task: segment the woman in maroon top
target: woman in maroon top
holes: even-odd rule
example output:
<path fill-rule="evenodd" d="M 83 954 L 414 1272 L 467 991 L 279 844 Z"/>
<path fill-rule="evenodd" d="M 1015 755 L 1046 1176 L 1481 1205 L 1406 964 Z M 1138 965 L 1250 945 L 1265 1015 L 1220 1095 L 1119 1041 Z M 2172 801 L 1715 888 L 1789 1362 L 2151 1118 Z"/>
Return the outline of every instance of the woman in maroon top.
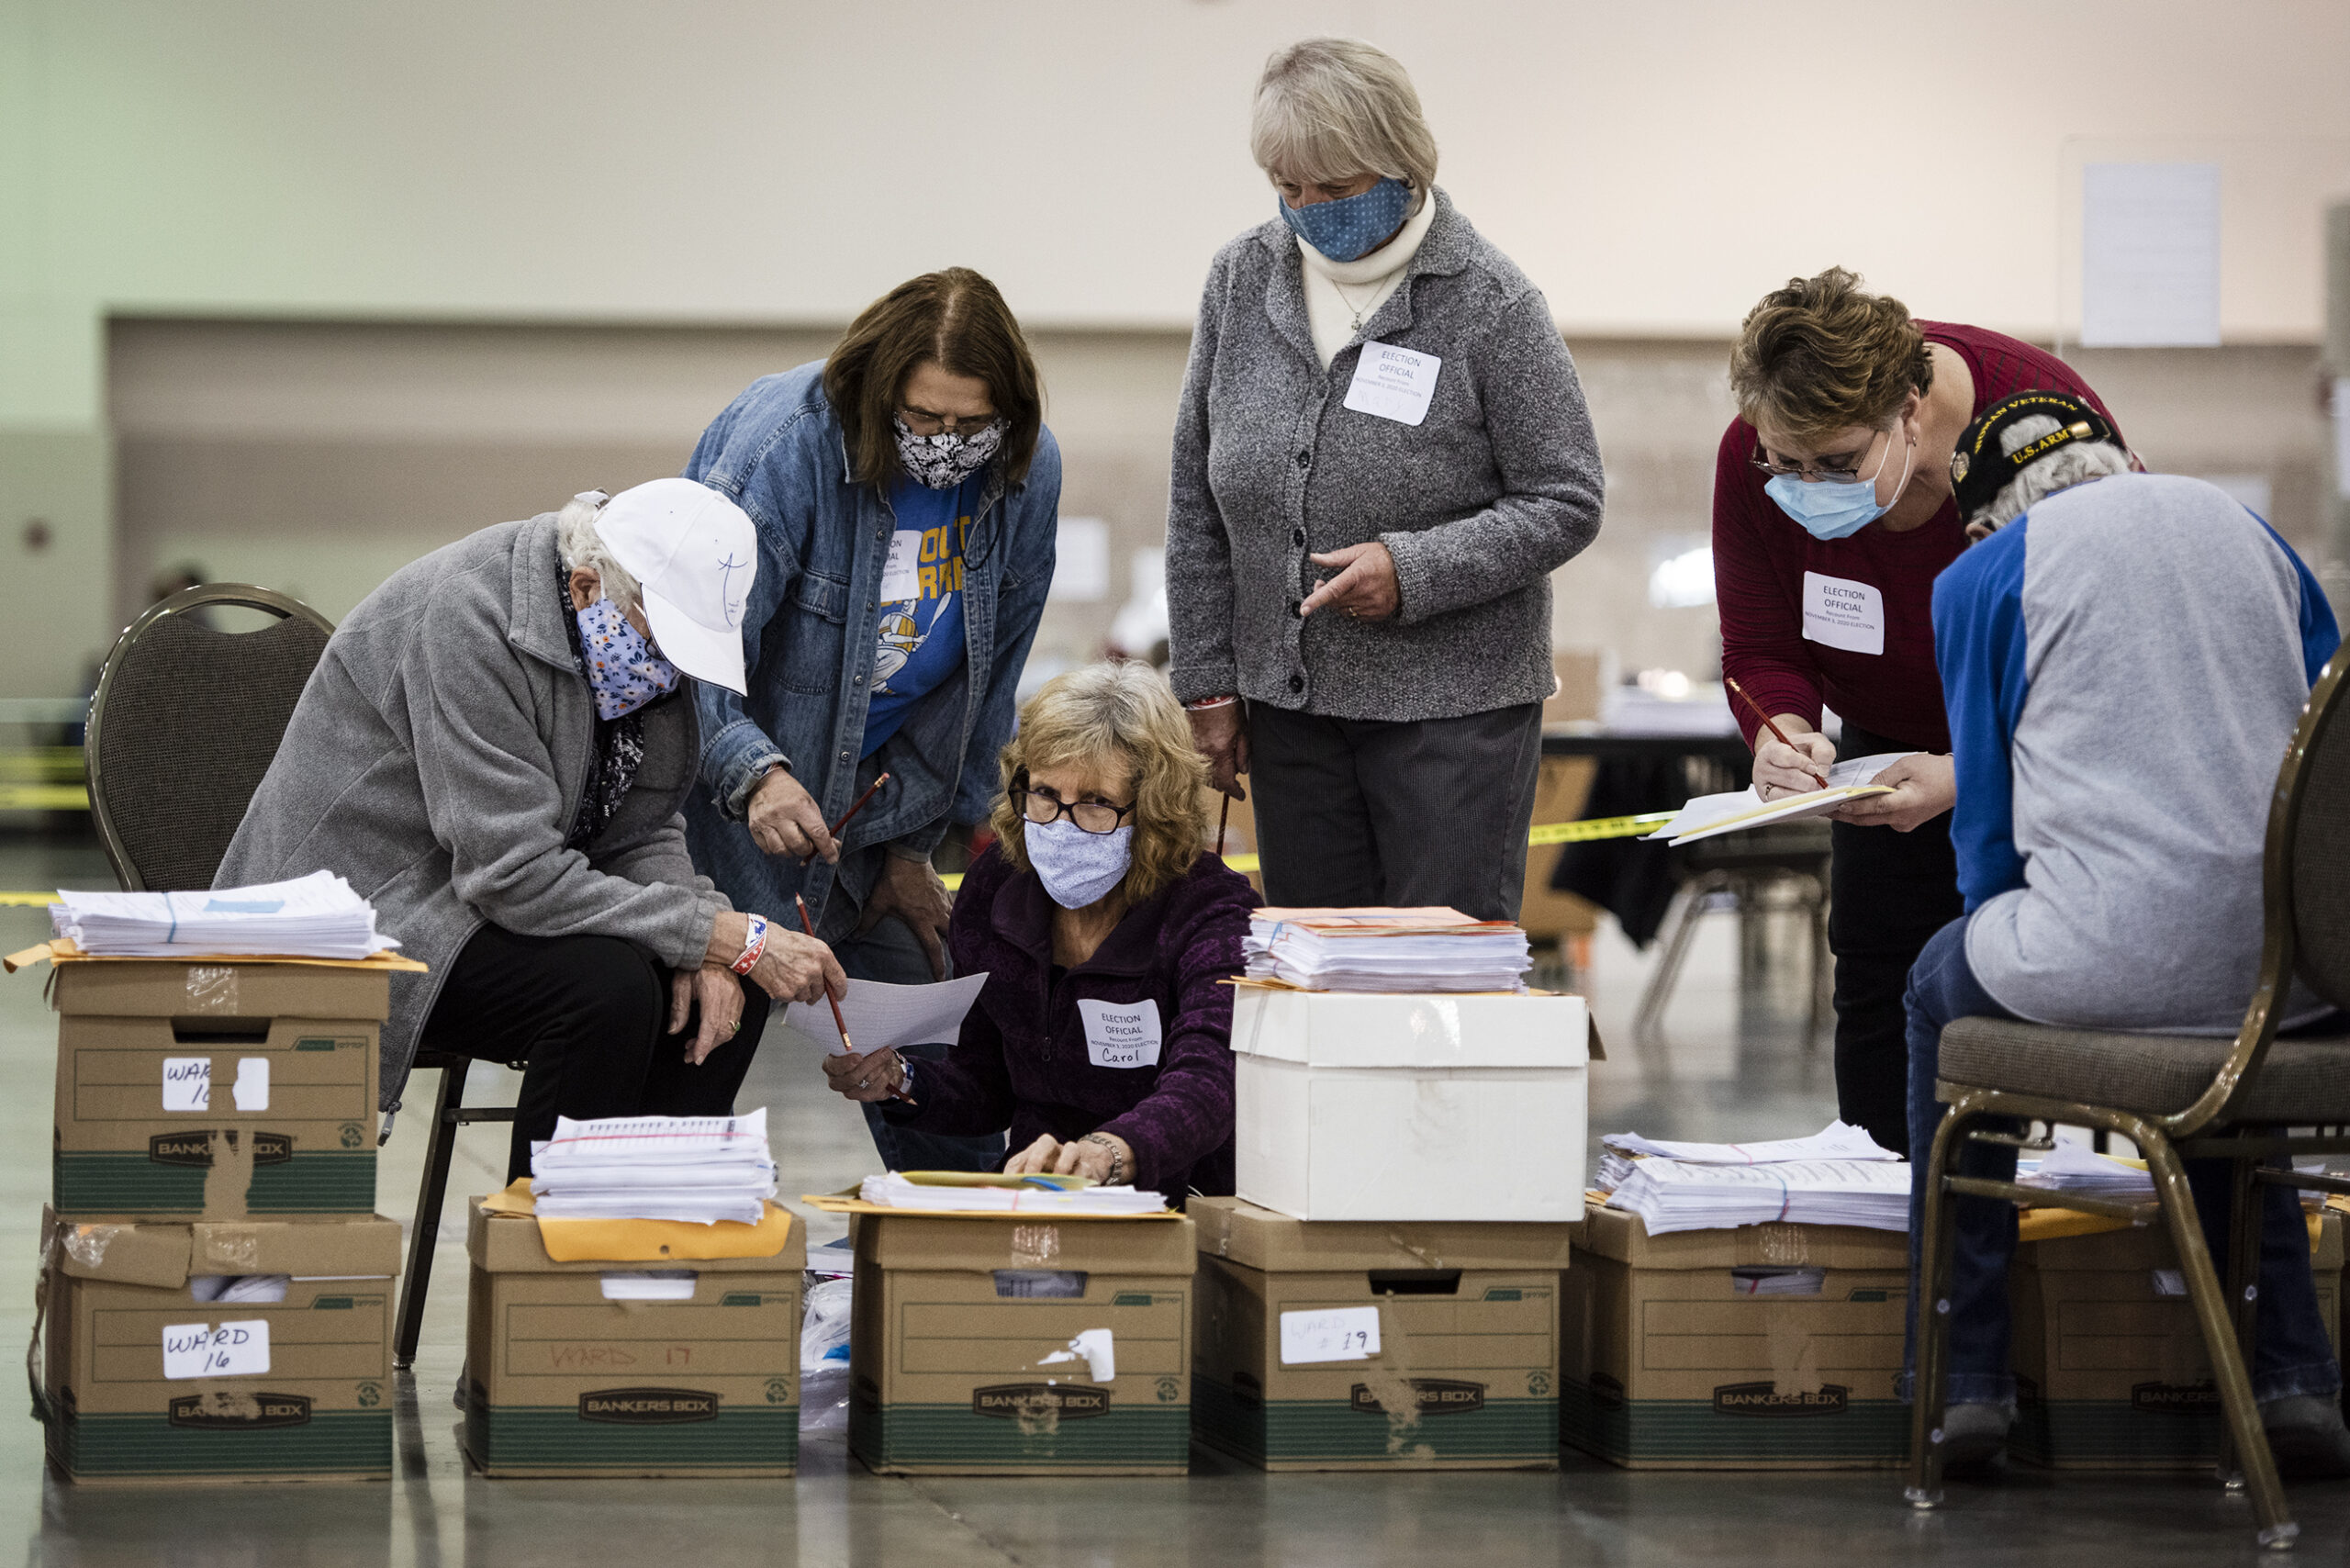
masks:
<path fill-rule="evenodd" d="M 1005 789 L 991 818 L 998 839 L 966 873 L 947 932 L 957 973 L 989 977 L 947 1057 L 909 1063 L 887 1049 L 826 1060 L 833 1087 L 855 1100 L 877 1103 L 891 1124 L 959 1137 L 1010 1130 L 1008 1171 L 1057 1171 L 1159 1190 L 1178 1207 L 1191 1193 L 1226 1196 L 1234 1191 L 1234 1069 L 1229 1042 L 1232 990 L 1256 898 L 1248 881 L 1207 851 L 1207 767 L 1164 678 L 1139 662 L 1094 665 L 1054 678 L 1026 703 L 1002 758 Z"/>
<path fill-rule="evenodd" d="M 1866 292 L 1856 275 L 1837 267 L 1768 294 L 1745 321 L 1730 364 L 1739 412 L 1718 450 L 1712 536 L 1725 669 L 1796 743 L 1782 745 L 1740 705 L 1738 717 L 1755 753 L 1753 778 L 1764 800 L 1817 788 L 1834 758 L 1910 753 L 1877 778 L 1895 792 L 1856 801 L 1839 812 L 1832 831 L 1830 946 L 1836 956 L 1836 1070 L 1841 1114 L 1891 1149 L 1907 1149 L 1905 980 L 1927 938 L 1963 912 L 1947 817 L 1956 794 L 1930 616 L 1932 581 L 1968 543 L 1951 494 L 1949 465 L 1959 434 L 1986 406 L 2022 389 L 2061 389 L 2104 406 L 2067 365 L 2027 343 L 1977 328 L 1913 320 L 1900 301 Z M 1841 749 L 1818 732 L 1825 707 L 1842 719 Z"/>

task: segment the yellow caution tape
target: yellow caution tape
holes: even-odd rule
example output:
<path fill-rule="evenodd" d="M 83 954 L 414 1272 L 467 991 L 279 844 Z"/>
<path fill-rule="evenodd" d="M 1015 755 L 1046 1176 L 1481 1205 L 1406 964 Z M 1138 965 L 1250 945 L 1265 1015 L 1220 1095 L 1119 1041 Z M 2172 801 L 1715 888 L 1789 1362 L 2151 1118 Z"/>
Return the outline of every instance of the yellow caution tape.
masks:
<path fill-rule="evenodd" d="M 1529 831 L 1528 842 L 1532 846 L 1634 837 L 1651 834 L 1673 819 L 1677 812 L 1665 812 L 1535 825 Z M 1254 853 L 1225 856 L 1225 865 L 1244 874 L 1260 869 L 1260 857 Z M 944 876 L 942 879 L 949 890 L 958 890 L 963 878 L 957 873 Z"/>
<path fill-rule="evenodd" d="M 59 895 L 53 892 L 26 891 L 0 891 L 0 906 L 27 907 L 45 907 L 58 901 Z"/>

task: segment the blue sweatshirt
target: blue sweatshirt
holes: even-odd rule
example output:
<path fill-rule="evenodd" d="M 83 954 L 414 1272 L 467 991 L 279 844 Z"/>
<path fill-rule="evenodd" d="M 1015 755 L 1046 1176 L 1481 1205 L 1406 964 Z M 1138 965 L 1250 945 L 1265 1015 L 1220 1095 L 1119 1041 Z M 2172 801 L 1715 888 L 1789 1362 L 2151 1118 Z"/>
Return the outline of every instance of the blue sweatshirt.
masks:
<path fill-rule="evenodd" d="M 2313 679 L 2340 640 L 2333 612 L 2309 569 L 2266 524 L 2216 487 L 2188 477 L 2131 474 L 2088 482 L 2053 495 L 1962 556 L 1938 578 L 1932 598 L 1936 655 L 1952 729 L 1957 794 L 1952 830 L 1969 920 L 1965 954 L 1979 982 L 2003 1007 L 2032 1022 L 2161 1033 L 2227 1034 L 2238 1027 L 2255 984 L 2262 939 L 2262 858 L 2271 790 Z M 2325 1011 L 2298 986 L 2288 1004 L 2288 1024 Z"/>

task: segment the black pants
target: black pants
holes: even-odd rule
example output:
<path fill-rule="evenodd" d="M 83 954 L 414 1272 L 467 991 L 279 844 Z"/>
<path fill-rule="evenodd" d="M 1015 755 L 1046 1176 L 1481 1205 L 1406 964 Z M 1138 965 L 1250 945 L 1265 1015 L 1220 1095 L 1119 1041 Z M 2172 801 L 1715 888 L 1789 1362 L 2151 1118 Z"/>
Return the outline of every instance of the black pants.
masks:
<path fill-rule="evenodd" d="M 643 948 L 624 939 L 592 935 L 534 938 L 486 924 L 460 951 L 420 1035 L 421 1047 L 497 1061 L 527 1060 L 509 1149 L 509 1181 L 530 1174 L 532 1143 L 551 1138 L 558 1115 L 580 1119 L 634 1114 L 728 1114 L 762 1036 L 769 1000 L 746 980 L 739 1032 L 695 1067 L 686 1058 L 699 1024 L 697 1005 L 681 1034 L 667 1033 L 671 972 Z"/>
<path fill-rule="evenodd" d="M 1449 906 L 1479 919 L 1516 919 L 1523 894 L 1527 845 L 1540 759 L 1540 704 L 1522 704 L 1449 719 L 1396 722 L 1322 718 L 1251 703 L 1248 710 L 1251 790 L 1267 902 L 1278 906 Z"/>
<path fill-rule="evenodd" d="M 1882 826 L 1831 823 L 1830 946 L 1835 957 L 1834 1005 L 1837 1016 L 1834 1060 L 1841 1118 L 1864 1128 L 1883 1148 L 1908 1153 L 1908 1042 L 1904 997 L 1910 969 L 1935 932 L 1963 913 L 1948 812 L 1905 834 Z M 1845 758 L 1918 749 L 1846 723 L 1838 754 Z"/>

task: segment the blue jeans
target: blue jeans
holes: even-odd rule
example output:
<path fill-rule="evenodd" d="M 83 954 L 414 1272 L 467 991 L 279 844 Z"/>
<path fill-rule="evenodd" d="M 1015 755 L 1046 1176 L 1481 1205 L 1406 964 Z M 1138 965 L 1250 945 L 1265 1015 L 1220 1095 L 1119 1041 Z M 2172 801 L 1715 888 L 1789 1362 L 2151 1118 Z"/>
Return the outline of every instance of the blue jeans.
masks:
<path fill-rule="evenodd" d="M 1934 1136 L 1947 1109 L 1934 1096 L 1942 1030 L 1950 1021 L 1967 1016 L 2013 1017 L 1986 992 L 1971 972 L 1964 951 L 1965 917 L 1944 925 L 1929 942 L 1911 971 L 1908 991 L 1908 1114 L 1912 1157 L 1908 1338 L 1898 1393 L 1908 1399 L 1913 1380 L 1920 1276 L 1925 1174 Z M 2264 1188 L 2255 1352 L 2251 1372 L 2255 1396 L 2262 1402 L 2299 1394 L 2333 1395 L 2342 1382 L 2314 1292 L 2305 1220 L 2290 1189 Z M 1950 1322 L 1948 1403 L 2014 1404 L 2016 1383 L 2009 1367 L 2010 1316 L 2007 1277 L 2018 1238 L 2017 1210 L 1998 1199 L 1958 1198 Z M 2224 1281 L 2231 1220 L 2232 1162 L 2217 1159 L 2185 1161 L 2204 1235 Z M 1968 1142 L 1957 1153 L 1958 1174 L 2012 1181 L 2018 1154 L 2011 1147 Z"/>
<path fill-rule="evenodd" d="M 1001 1133 L 980 1137 L 952 1137 L 894 1126 L 881 1115 L 878 1104 L 866 1103 L 861 1108 L 885 1170 L 1001 1170 L 1005 1159 L 1005 1136 Z M 867 933 L 834 944 L 834 952 L 847 977 L 894 984 L 929 984 L 935 979 L 925 954 L 910 928 L 896 916 L 887 916 Z M 943 1058 L 951 1047 L 942 1045 L 902 1047 L 900 1054 L 915 1060 Z"/>

